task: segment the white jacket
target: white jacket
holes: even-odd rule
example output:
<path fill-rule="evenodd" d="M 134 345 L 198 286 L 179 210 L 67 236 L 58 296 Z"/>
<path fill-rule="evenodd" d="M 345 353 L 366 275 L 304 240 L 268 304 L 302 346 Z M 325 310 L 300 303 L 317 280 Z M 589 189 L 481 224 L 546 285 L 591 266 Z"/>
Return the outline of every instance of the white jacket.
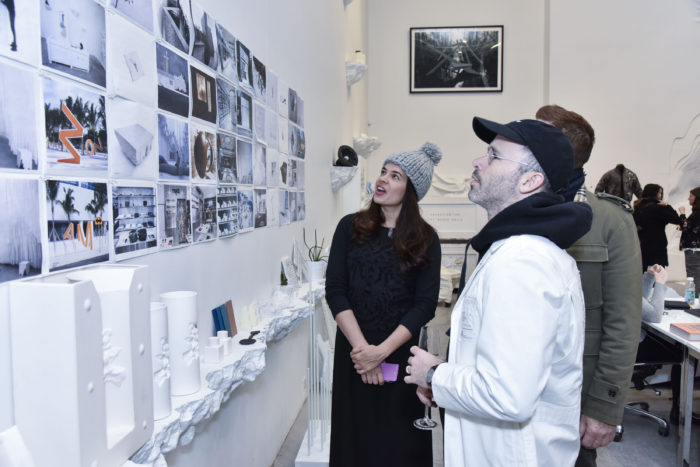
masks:
<path fill-rule="evenodd" d="M 435 402 L 445 409 L 445 467 L 468 466 L 574 466 L 580 444 L 579 429 L 585 313 L 579 273 L 575 262 L 567 253 L 545 238 L 531 235 L 519 235 L 495 242 L 474 270 L 452 313 L 449 361 L 439 366 L 433 375 L 432 386 Z"/>

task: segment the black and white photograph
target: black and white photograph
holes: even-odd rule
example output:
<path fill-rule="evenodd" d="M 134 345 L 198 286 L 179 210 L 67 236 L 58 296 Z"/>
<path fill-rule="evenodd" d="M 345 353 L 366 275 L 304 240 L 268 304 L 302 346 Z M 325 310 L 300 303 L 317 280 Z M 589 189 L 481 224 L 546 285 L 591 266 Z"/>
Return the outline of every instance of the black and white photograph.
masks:
<path fill-rule="evenodd" d="M 197 182 L 216 183 L 217 179 L 217 163 L 216 136 L 210 129 L 190 124 L 190 154 L 191 180 Z"/>
<path fill-rule="evenodd" d="M 293 191 L 288 191 L 288 200 L 289 222 L 297 222 L 297 192 Z"/>
<path fill-rule="evenodd" d="M 238 39 L 236 51 L 238 70 L 238 80 L 239 84 L 251 92 L 253 91 L 253 72 L 252 55 L 247 47 Z"/>
<path fill-rule="evenodd" d="M 36 171 L 38 167 L 39 136 L 37 137 L 38 124 L 37 107 L 35 101 L 39 85 L 35 73 L 23 69 L 12 65 L 0 62 L 0 118 L 0 171 L 11 170 Z"/>
<path fill-rule="evenodd" d="M 253 154 L 252 143 L 239 139 L 237 141 L 236 159 L 237 175 L 237 182 L 241 184 L 253 185 Z"/>
<path fill-rule="evenodd" d="M 277 114 L 274 110 L 267 108 L 265 111 L 265 124 L 266 136 L 265 140 L 269 148 L 275 149 L 275 150 L 279 149 L 278 141 L 279 137 L 278 118 L 279 118 Z"/>
<path fill-rule="evenodd" d="M 218 55 L 218 66 L 217 71 L 227 79 L 236 84 L 238 77 L 236 55 L 236 38 L 225 28 L 221 24 L 217 23 L 216 28 Z"/>
<path fill-rule="evenodd" d="M 187 60 L 168 48 L 160 44 L 156 44 L 156 55 L 158 82 L 158 107 L 163 110 L 185 117 L 189 117 L 189 76 Z"/>
<path fill-rule="evenodd" d="M 40 55 L 39 44 L 36 38 L 36 32 L 40 29 L 39 14 L 40 2 L 11 0 L 1 0 L 0 5 L 0 54 L 31 65 L 38 65 Z"/>
<path fill-rule="evenodd" d="M 192 235 L 190 215 L 190 210 L 189 187 L 185 185 L 163 184 L 158 184 L 158 191 L 157 198 L 158 208 L 157 212 L 158 224 L 158 242 L 160 249 L 167 249 L 186 246 L 192 243 Z"/>
<path fill-rule="evenodd" d="M 0 283 L 25 277 L 40 274 L 42 267 L 42 239 L 39 208 L 39 181 L 35 179 L 0 176 L 0 238 L 4 239 L 0 243 Z"/>
<path fill-rule="evenodd" d="M 236 142 L 236 138 L 232 135 L 219 132 L 217 135 L 217 161 L 218 179 L 219 183 L 236 183 L 237 179 Z"/>
<path fill-rule="evenodd" d="M 305 156 L 305 135 L 303 130 L 290 122 L 289 123 L 288 130 L 289 152 L 290 155 L 302 158 L 306 157 Z"/>
<path fill-rule="evenodd" d="M 107 56 L 109 61 L 111 86 L 115 94 L 141 103 L 152 108 L 156 105 L 157 89 L 153 84 L 157 80 L 156 59 L 156 50 L 152 36 L 118 15 L 108 15 L 110 38 L 108 45 Z M 119 0 L 119 4 L 127 4 L 126 0 Z"/>
<path fill-rule="evenodd" d="M 279 186 L 279 152 L 269 147 L 268 146 L 266 155 L 267 175 L 267 187 L 275 187 Z"/>
<path fill-rule="evenodd" d="M 267 172 L 266 157 L 266 148 L 263 144 L 253 143 L 253 185 L 258 186 L 266 186 L 266 176 Z"/>
<path fill-rule="evenodd" d="M 108 145 L 105 97 L 78 86 L 74 81 L 64 80 L 58 77 L 54 79 L 43 78 L 44 109 L 46 136 L 46 172 L 53 174 L 79 176 L 88 174 L 106 178 L 108 167 Z"/>
<path fill-rule="evenodd" d="M 296 122 L 299 127 L 303 129 L 304 127 L 304 101 L 297 93 L 297 122 Z"/>
<path fill-rule="evenodd" d="M 289 121 L 293 123 L 298 124 L 298 110 L 299 112 L 298 104 L 299 98 L 295 90 L 289 87 L 288 92 L 288 117 Z"/>
<path fill-rule="evenodd" d="M 278 105 L 277 107 L 278 113 L 286 119 L 288 116 L 289 105 L 288 104 L 289 92 L 289 88 L 287 84 L 283 80 L 279 79 L 278 82 Z"/>
<path fill-rule="evenodd" d="M 254 56 L 253 59 L 253 87 L 255 98 L 260 99 L 263 103 L 267 100 L 266 87 L 266 68 L 261 60 Z"/>
<path fill-rule="evenodd" d="M 161 0 L 157 12 L 156 22 L 159 38 L 186 54 L 190 53 L 191 33 L 191 27 L 192 21 L 190 11 L 190 5 L 189 0 Z"/>
<path fill-rule="evenodd" d="M 291 168 L 291 177 L 290 186 L 291 186 L 300 190 L 304 190 L 304 161 L 292 157 L 290 158 Z"/>
<path fill-rule="evenodd" d="M 238 205 L 237 188 L 234 186 L 219 186 L 217 196 L 217 212 L 218 234 L 218 238 L 234 236 L 238 231 Z"/>
<path fill-rule="evenodd" d="M 238 214 L 239 232 L 251 231 L 254 227 L 254 206 L 253 201 L 254 197 L 252 188 L 238 187 L 237 191 L 238 199 Z"/>
<path fill-rule="evenodd" d="M 290 223 L 289 200 L 289 194 L 288 190 L 280 189 L 279 192 L 279 201 L 278 205 L 279 219 L 279 225 L 286 225 Z"/>
<path fill-rule="evenodd" d="M 290 187 L 290 171 L 291 173 L 289 157 L 282 153 L 278 153 L 278 175 L 279 173 L 278 185 L 281 187 Z"/>
<path fill-rule="evenodd" d="M 215 71 L 218 65 L 218 57 L 216 27 L 216 23 L 211 15 L 205 12 L 203 8 L 193 1 L 191 4 L 193 31 L 192 57 Z"/>
<path fill-rule="evenodd" d="M 306 207 L 305 204 L 305 191 L 298 191 L 296 197 L 296 220 L 301 221 L 305 220 Z"/>
<path fill-rule="evenodd" d="M 52 69 L 89 82 L 98 86 L 105 87 L 106 83 L 105 16 L 105 10 L 103 6 L 92 0 L 44 0 L 41 4 L 41 42 L 42 64 Z"/>
<path fill-rule="evenodd" d="M 281 153 L 289 153 L 290 150 L 289 145 L 289 127 L 291 126 L 286 118 L 278 118 L 278 148 Z"/>
<path fill-rule="evenodd" d="M 151 33 L 153 32 L 153 7 L 152 0 L 110 0 L 110 5 L 115 9 Z M 114 31 L 112 28 L 112 34 Z"/>
<path fill-rule="evenodd" d="M 216 207 L 217 187 L 210 185 L 192 185 L 191 190 L 191 218 L 194 243 L 215 240 L 217 237 L 218 228 L 216 218 Z"/>
<path fill-rule="evenodd" d="M 105 261 L 109 260 L 110 242 L 111 238 L 108 217 L 108 202 L 107 183 L 48 179 L 46 183 L 46 200 L 49 271 L 53 271 Z"/>
<path fill-rule="evenodd" d="M 251 95 L 239 89 L 237 91 L 237 102 L 236 106 L 237 118 L 237 128 L 238 134 L 245 137 L 252 138 L 253 112 L 253 104 Z"/>
<path fill-rule="evenodd" d="M 266 110 L 264 106 L 257 103 L 257 101 L 254 101 L 254 111 L 253 115 L 254 119 L 254 136 L 257 141 L 264 144 L 266 141 Z"/>
<path fill-rule="evenodd" d="M 216 125 L 217 121 L 217 112 L 216 81 L 214 77 L 193 66 L 190 66 L 192 87 L 191 100 L 192 104 L 191 109 L 191 116 L 195 117 Z"/>
<path fill-rule="evenodd" d="M 176 180 L 180 180 L 184 181 L 189 180 L 190 173 L 189 168 L 190 155 L 189 146 L 189 129 L 188 122 L 161 114 L 158 114 L 158 170 L 160 179 Z"/>
<path fill-rule="evenodd" d="M 279 196 L 278 189 L 271 189 L 267 188 L 267 226 L 279 226 Z"/>
<path fill-rule="evenodd" d="M 108 110 L 110 117 L 110 125 L 108 133 L 108 140 L 110 149 L 111 175 L 117 178 L 127 178 L 152 180 L 156 178 L 158 159 L 155 148 L 156 138 L 156 117 L 152 107 L 147 107 L 132 101 L 116 97 L 108 102 Z"/>
<path fill-rule="evenodd" d="M 469 26 L 460 27 L 410 28 L 410 93 L 431 92 L 502 92 L 503 26 Z"/>
<path fill-rule="evenodd" d="M 111 188 L 112 197 L 113 241 L 115 259 L 119 260 L 157 251 L 157 224 L 155 186 L 140 186 L 116 185 Z"/>
<path fill-rule="evenodd" d="M 217 108 L 218 128 L 235 133 L 237 126 L 237 114 L 236 110 L 237 100 L 237 95 L 235 87 L 227 81 L 218 77 L 216 80 L 217 90 L 216 94 L 217 98 Z"/>
<path fill-rule="evenodd" d="M 275 112 L 277 112 L 278 104 L 278 82 L 277 75 L 267 68 L 266 73 L 267 80 L 266 81 L 266 102 L 269 108 L 271 108 Z"/>
<path fill-rule="evenodd" d="M 266 189 L 263 188 L 259 189 L 255 188 L 254 191 L 254 228 L 259 228 L 267 226 L 267 200 Z"/>

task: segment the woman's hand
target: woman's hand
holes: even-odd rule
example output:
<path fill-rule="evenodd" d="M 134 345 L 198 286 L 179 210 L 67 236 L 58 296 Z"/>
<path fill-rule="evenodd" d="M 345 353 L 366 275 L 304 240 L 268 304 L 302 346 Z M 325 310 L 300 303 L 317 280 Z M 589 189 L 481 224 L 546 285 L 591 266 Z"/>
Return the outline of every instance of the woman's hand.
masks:
<path fill-rule="evenodd" d="M 353 349 L 350 354 L 352 360 L 355 368 L 359 375 L 363 375 L 376 368 L 386 359 L 387 355 L 381 346 L 370 345 L 368 344 L 359 346 Z"/>
<path fill-rule="evenodd" d="M 360 375 L 364 384 L 380 385 L 384 385 L 384 380 L 382 371 L 381 366 L 378 366 Z"/>

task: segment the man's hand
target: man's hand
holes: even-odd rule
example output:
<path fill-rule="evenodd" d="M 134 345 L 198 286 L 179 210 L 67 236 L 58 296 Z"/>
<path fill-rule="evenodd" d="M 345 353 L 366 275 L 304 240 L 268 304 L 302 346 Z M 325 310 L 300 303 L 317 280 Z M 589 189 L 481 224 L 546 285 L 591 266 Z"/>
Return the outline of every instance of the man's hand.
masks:
<path fill-rule="evenodd" d="M 426 372 L 433 366 L 444 362 L 444 360 L 425 351 L 416 346 L 412 346 L 410 350 L 413 356 L 408 358 L 408 365 L 406 369 L 408 375 L 404 377 L 404 381 L 409 384 L 415 384 L 422 388 L 429 389 L 426 382 Z"/>
<path fill-rule="evenodd" d="M 362 374 L 361 373 L 362 382 L 366 384 L 379 385 L 384 385 L 384 380 L 382 371 L 381 366 L 378 366 Z"/>
<path fill-rule="evenodd" d="M 433 397 L 432 390 L 424 388 L 418 386 L 416 392 L 419 399 L 424 405 L 431 407 L 437 407 L 437 404 L 433 401 Z"/>
<path fill-rule="evenodd" d="M 579 428 L 581 439 L 581 445 L 587 449 L 596 449 L 608 445 L 614 438 L 616 430 L 616 426 L 607 424 L 584 415 L 581 415 Z"/>
<path fill-rule="evenodd" d="M 387 356 L 381 346 L 369 345 L 364 345 L 353 349 L 350 354 L 355 370 L 361 375 L 365 374 L 377 367 L 385 360 Z"/>

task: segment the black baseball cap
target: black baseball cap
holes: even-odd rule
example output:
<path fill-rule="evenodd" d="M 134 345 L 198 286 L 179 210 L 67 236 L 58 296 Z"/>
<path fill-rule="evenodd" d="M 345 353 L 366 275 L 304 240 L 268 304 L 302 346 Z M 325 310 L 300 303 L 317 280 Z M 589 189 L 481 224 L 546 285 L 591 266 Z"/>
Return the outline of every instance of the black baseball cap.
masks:
<path fill-rule="evenodd" d="M 474 117 L 472 124 L 475 134 L 482 140 L 490 144 L 497 135 L 501 136 L 526 146 L 531 150 L 547 177 L 554 193 L 561 193 L 565 191 L 573 174 L 573 167 L 574 153 L 568 138 L 561 130 L 547 123 L 537 120 L 528 119 L 518 120 L 505 124 L 501 124 L 478 117 Z"/>

